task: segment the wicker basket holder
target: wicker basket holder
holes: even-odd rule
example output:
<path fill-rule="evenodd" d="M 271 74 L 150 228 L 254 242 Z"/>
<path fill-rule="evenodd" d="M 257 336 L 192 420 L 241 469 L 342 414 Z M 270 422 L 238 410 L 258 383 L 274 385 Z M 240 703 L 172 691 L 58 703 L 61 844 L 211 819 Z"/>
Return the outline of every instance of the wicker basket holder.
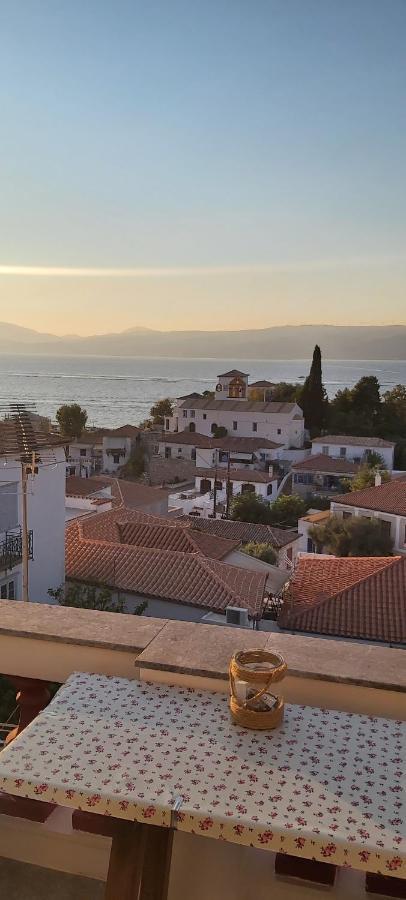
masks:
<path fill-rule="evenodd" d="M 271 689 L 274 683 L 281 681 L 284 677 L 288 666 L 281 655 L 264 650 L 250 650 L 236 652 L 231 660 L 229 669 L 230 689 L 230 710 L 234 722 L 242 727 L 261 730 L 270 730 L 277 727 L 283 721 L 284 709 L 283 697 L 274 695 Z"/>

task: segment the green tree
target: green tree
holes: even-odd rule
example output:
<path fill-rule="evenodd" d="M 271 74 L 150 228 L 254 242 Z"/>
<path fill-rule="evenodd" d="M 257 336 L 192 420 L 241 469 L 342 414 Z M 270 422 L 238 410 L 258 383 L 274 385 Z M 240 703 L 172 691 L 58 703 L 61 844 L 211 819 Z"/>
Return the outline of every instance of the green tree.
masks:
<path fill-rule="evenodd" d="M 303 389 L 303 386 L 297 383 L 289 383 L 281 381 L 283 382 L 276 383 L 271 390 L 271 400 L 277 402 L 299 402 L 300 396 Z"/>
<path fill-rule="evenodd" d="M 270 509 L 268 503 L 256 494 L 251 492 L 236 495 L 231 504 L 231 519 L 240 521 L 264 524 L 268 524 L 270 520 Z"/>
<path fill-rule="evenodd" d="M 62 606 L 96 610 L 105 612 L 126 613 L 125 599 L 120 597 L 113 598 L 111 590 L 104 585 L 94 584 L 85 585 L 77 582 L 73 582 L 64 585 L 56 589 L 49 589 L 48 594 Z M 134 609 L 134 615 L 142 615 L 147 606 L 147 602 L 143 601 Z"/>
<path fill-rule="evenodd" d="M 171 398 L 165 398 L 158 401 L 151 407 L 150 414 L 152 421 L 152 425 L 159 425 L 163 426 L 165 418 L 171 417 L 173 413 L 173 404 Z"/>
<path fill-rule="evenodd" d="M 277 561 L 277 555 L 272 545 L 264 542 L 259 543 L 252 541 L 242 547 L 243 552 L 260 560 L 269 564 L 274 565 Z"/>
<path fill-rule="evenodd" d="M 56 417 L 62 436 L 71 439 L 79 439 L 86 426 L 88 416 L 86 410 L 76 403 L 62 405 L 57 411 Z"/>
<path fill-rule="evenodd" d="M 320 348 L 317 344 L 314 349 L 313 358 L 309 375 L 306 379 L 300 395 L 299 403 L 303 411 L 305 421 L 305 425 L 311 434 L 319 433 L 322 428 L 326 418 L 327 408 L 327 395 L 322 380 L 321 352 Z"/>
<path fill-rule="evenodd" d="M 270 507 L 270 516 L 269 520 L 271 524 L 282 526 L 296 526 L 298 521 L 306 512 L 309 504 L 298 495 L 294 495 L 281 494 Z"/>
<path fill-rule="evenodd" d="M 374 486 L 377 473 L 379 472 L 382 482 L 386 482 L 390 480 L 390 474 L 384 469 L 381 470 L 379 466 L 378 467 L 370 466 L 369 463 L 361 466 L 357 475 L 352 479 L 348 480 L 348 486 L 350 491 L 364 490 L 364 488 Z"/>
<path fill-rule="evenodd" d="M 309 531 L 309 535 L 315 544 L 319 552 L 324 551 L 340 557 L 375 557 L 392 555 L 393 547 L 393 541 L 390 535 L 384 530 L 380 521 L 376 519 L 369 519 L 362 517 L 352 517 L 348 519 L 342 519 L 332 515 L 326 524 L 312 527 Z"/>
<path fill-rule="evenodd" d="M 381 407 L 380 424 L 380 432 L 381 436 L 393 439 L 401 439 L 406 438 L 406 387 L 403 385 L 397 385 L 391 390 L 384 393 Z"/>
<path fill-rule="evenodd" d="M 214 428 L 212 428 L 212 433 L 213 437 L 219 439 L 227 436 L 228 432 L 226 428 L 223 426 L 217 426 Z"/>
<path fill-rule="evenodd" d="M 131 453 L 130 458 L 121 471 L 122 475 L 137 478 L 141 476 L 145 469 L 145 451 L 141 445 L 137 444 L 133 449 Z"/>

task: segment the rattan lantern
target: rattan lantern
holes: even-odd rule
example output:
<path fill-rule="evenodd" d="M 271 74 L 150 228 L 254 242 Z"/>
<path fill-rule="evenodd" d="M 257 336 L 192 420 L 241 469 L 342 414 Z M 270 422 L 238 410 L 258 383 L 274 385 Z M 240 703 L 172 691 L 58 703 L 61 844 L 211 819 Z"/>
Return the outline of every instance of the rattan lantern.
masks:
<path fill-rule="evenodd" d="M 232 717 L 235 723 L 243 727 L 263 730 L 276 728 L 282 721 L 284 713 L 284 701 L 279 692 L 276 696 L 272 689 L 274 684 L 281 681 L 284 677 L 288 666 L 281 655 L 261 649 L 236 652 L 231 660 L 229 669 L 230 687 L 230 708 Z"/>

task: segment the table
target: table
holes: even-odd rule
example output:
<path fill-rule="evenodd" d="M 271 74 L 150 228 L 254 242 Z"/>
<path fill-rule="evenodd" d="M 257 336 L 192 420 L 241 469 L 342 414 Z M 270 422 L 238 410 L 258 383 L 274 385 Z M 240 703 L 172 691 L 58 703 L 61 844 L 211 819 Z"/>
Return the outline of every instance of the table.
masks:
<path fill-rule="evenodd" d="M 286 705 L 284 725 L 269 733 L 244 730 L 231 722 L 226 695 L 97 675 L 77 673 L 71 676 L 50 704 L 0 756 L 0 789 L 16 794 L 158 827 L 147 832 L 152 834 L 172 833 L 172 828 L 220 839 L 398 877 L 406 878 L 406 848 L 405 823 L 402 814 L 405 723 L 317 708 Z M 166 860 L 171 856 L 169 844 L 161 850 Z"/>

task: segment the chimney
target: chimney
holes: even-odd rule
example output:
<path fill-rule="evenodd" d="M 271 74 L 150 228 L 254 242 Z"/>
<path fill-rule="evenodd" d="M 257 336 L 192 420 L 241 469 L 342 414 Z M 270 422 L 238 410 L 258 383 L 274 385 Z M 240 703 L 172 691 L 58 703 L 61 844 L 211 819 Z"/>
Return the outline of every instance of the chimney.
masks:
<path fill-rule="evenodd" d="M 274 473 L 273 469 L 273 465 L 271 463 L 268 468 L 268 473 L 270 478 L 272 478 Z"/>
<path fill-rule="evenodd" d="M 381 472 L 377 471 L 375 474 L 375 486 L 377 487 L 381 485 L 382 483 L 382 477 Z"/>

